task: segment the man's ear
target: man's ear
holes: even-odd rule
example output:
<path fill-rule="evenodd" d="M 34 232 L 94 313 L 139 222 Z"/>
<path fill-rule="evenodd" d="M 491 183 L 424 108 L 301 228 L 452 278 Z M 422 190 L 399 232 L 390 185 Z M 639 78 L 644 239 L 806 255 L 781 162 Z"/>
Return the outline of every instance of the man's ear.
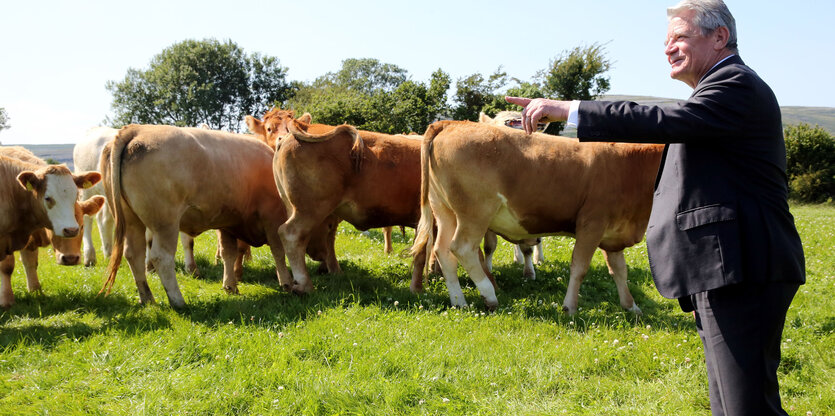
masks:
<path fill-rule="evenodd" d="M 87 189 L 91 187 L 100 181 L 102 178 L 101 172 L 93 171 L 92 171 L 77 175 L 73 175 L 73 179 L 77 187 L 81 189 Z"/>
<path fill-rule="evenodd" d="M 253 134 L 261 136 L 266 136 L 266 133 L 264 129 L 262 121 L 250 115 L 245 116 L 245 121 L 249 129 Z"/>
<path fill-rule="evenodd" d="M 712 35 L 714 42 L 714 50 L 718 51 L 723 49 L 727 46 L 729 39 L 730 34 L 728 28 L 724 26 L 721 26 L 714 30 Z"/>
<path fill-rule="evenodd" d="M 37 189 L 42 185 L 43 179 L 38 177 L 36 173 L 31 171 L 25 171 L 18 174 L 17 179 L 22 187 L 30 191 Z"/>

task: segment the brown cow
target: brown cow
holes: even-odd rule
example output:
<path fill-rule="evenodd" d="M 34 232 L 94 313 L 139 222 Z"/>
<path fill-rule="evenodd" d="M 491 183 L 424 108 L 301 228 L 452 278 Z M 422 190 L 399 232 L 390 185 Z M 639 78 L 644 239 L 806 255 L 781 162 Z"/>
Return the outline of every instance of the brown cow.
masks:
<path fill-rule="evenodd" d="M 0 154 L 0 307 L 8 308 L 15 303 L 10 280 L 14 265 L 14 252 L 25 248 L 30 244 L 43 243 L 46 238 L 43 228 L 51 230 L 59 237 L 69 238 L 78 237 L 80 228 L 77 216 L 79 211 L 78 188 L 91 186 L 101 179 L 99 172 L 87 172 L 74 176 L 65 165 L 47 165 L 28 162 Z M 40 285 L 34 273 L 28 283 L 29 290 L 38 290 Z M 24 265 L 32 265 L 29 250 L 23 250 Z M 34 233 L 37 241 L 32 242 Z"/>
<path fill-rule="evenodd" d="M 155 302 L 145 277 L 145 230 L 149 228 L 155 239 L 149 255 L 164 287 L 171 307 L 183 307 L 185 303 L 177 283 L 174 268 L 174 256 L 179 231 L 195 236 L 209 229 L 221 230 L 221 252 L 224 264 L 223 286 L 226 291 L 237 294 L 237 282 L 233 266 L 239 254 L 237 239 L 254 246 L 268 244 L 275 259 L 278 281 L 288 289 L 292 280 L 286 266 L 283 247 L 277 233 L 278 228 L 288 217 L 271 175 L 273 150 L 251 136 L 202 129 L 147 125 L 130 125 L 121 129 L 115 140 L 106 146 L 102 154 L 102 165 L 108 201 L 116 220 L 114 244 L 104 290 L 112 287 L 123 253 L 130 265 L 142 303 Z M 333 251 L 336 228 L 335 220 L 326 224 L 324 219 L 317 224 L 317 238 L 309 249 L 318 244 L 325 247 L 319 250 L 331 271 L 338 267 Z"/>
<path fill-rule="evenodd" d="M 273 165 L 275 180 L 282 198 L 288 206 L 289 220 L 278 229 L 293 272 L 294 282 L 293 290 L 298 293 L 309 293 L 313 287 L 304 264 L 303 249 L 309 238 L 312 228 L 330 214 L 350 223 L 360 230 L 398 225 L 415 227 L 419 218 L 420 160 L 420 141 L 398 136 L 357 130 L 351 126 L 343 125 L 336 127 L 318 124 L 307 124 L 308 118 L 293 119 L 291 113 L 273 110 L 265 114 L 263 122 L 248 116 L 247 120 L 251 130 L 257 134 L 261 131 L 270 136 L 290 132 L 278 144 Z M 415 258 L 413 273 L 421 274 L 426 257 L 422 254 Z"/>
<path fill-rule="evenodd" d="M 572 139 L 536 133 L 528 136 L 522 131 L 470 122 L 441 121 L 430 125 L 426 132 L 422 152 L 422 215 L 413 250 L 418 253 L 434 242 L 434 252 L 440 262 L 453 305 L 467 306 L 458 282 L 456 257 L 464 267 L 478 288 L 488 308 L 497 307 L 497 299 L 478 258 L 478 245 L 487 230 L 492 230 L 512 242 L 547 235 L 572 235 L 576 239 L 570 267 L 570 278 L 563 307 L 570 314 L 577 312 L 579 288 L 596 247 L 601 247 L 618 289 L 621 306 L 640 314 L 627 286 L 627 269 L 622 250 L 642 241 L 649 218 L 654 182 L 664 146 L 603 143 L 581 143 Z M 432 232 L 437 220 L 437 238 Z"/>
<path fill-rule="evenodd" d="M 275 149 L 279 139 L 289 133 L 288 124 L 295 119 L 295 112 L 291 110 L 274 109 L 267 112 L 264 116 L 264 122 L 248 114 L 245 119 L 250 131 L 272 148 Z M 308 133 L 324 133 L 332 130 L 334 126 L 319 124 L 310 124 L 312 117 L 309 113 L 305 113 L 297 119 L 301 125 L 308 125 Z M 384 253 L 389 254 L 393 251 L 392 236 L 393 226 L 382 227 L 384 240 Z M 409 135 L 396 135 L 399 137 L 422 140 L 422 136 L 411 134 Z M 401 225 L 401 231 L 405 237 L 405 230 Z"/>

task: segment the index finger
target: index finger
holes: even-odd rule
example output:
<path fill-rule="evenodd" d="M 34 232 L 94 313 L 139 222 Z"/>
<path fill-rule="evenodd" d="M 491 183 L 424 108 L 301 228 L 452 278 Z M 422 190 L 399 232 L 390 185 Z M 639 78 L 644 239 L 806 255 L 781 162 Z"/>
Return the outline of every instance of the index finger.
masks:
<path fill-rule="evenodd" d="M 517 97 L 505 96 L 505 100 L 509 103 L 518 105 L 522 107 L 527 107 L 527 106 L 532 100 L 532 99 L 521 97 Z"/>

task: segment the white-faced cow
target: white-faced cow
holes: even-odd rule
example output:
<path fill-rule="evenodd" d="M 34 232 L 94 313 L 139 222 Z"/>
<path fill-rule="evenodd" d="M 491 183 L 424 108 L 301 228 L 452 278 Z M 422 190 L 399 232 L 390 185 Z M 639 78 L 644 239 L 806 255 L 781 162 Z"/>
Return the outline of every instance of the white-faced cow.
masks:
<path fill-rule="evenodd" d="M 272 175 L 273 150 L 260 141 L 250 136 L 196 128 L 180 128 L 171 126 L 129 125 L 120 130 L 115 140 L 107 145 L 102 154 L 102 166 L 108 201 L 116 220 L 114 245 L 104 290 L 110 291 L 124 251 L 136 283 L 142 303 L 155 302 L 145 276 L 145 230 L 149 228 L 155 239 L 149 255 L 166 291 L 169 302 L 173 307 L 183 307 L 185 303 L 177 283 L 174 268 L 174 256 L 179 231 L 195 236 L 209 229 L 220 230 L 221 250 L 224 266 L 223 286 L 227 292 L 237 293 L 237 282 L 233 265 L 240 254 L 236 238 L 252 246 L 268 244 L 275 260 L 278 279 L 282 287 L 289 288 L 292 280 L 286 266 L 283 247 L 277 233 L 278 228 L 287 218 L 285 207 L 278 194 Z M 337 222 L 324 219 L 315 227 L 318 232 L 309 249 L 316 249 L 317 260 L 325 260 L 331 272 L 338 267 L 333 250 Z"/>
<path fill-rule="evenodd" d="M 292 269 L 294 280 L 293 291 L 300 293 L 308 293 L 314 288 L 304 265 L 304 249 L 314 227 L 330 214 L 350 223 L 360 230 L 398 225 L 415 227 L 419 218 L 420 164 L 420 141 L 404 137 L 358 130 L 348 125 L 335 126 L 308 124 L 309 118 L 294 119 L 291 112 L 274 109 L 264 115 L 263 121 L 247 116 L 247 122 L 254 133 L 264 134 L 275 143 L 276 138 L 289 132 L 278 144 L 273 164 L 275 181 L 282 198 L 288 207 L 289 220 L 278 229 Z M 422 273 L 425 253 L 415 257 L 413 273 Z"/>
<path fill-rule="evenodd" d="M 9 157 L 0 152 L 0 307 L 8 308 L 15 303 L 10 280 L 14 267 L 14 252 L 21 250 L 22 259 L 27 270 L 27 282 L 29 290 L 40 290 L 40 284 L 34 270 L 37 266 L 37 253 L 30 249 L 47 244 L 49 240 L 44 229 L 52 231 L 56 237 L 73 238 L 79 235 L 80 227 L 77 217 L 83 209 L 77 200 L 78 196 L 78 188 L 91 186 L 101 179 L 99 172 L 88 172 L 74 176 L 65 165 L 48 165 L 41 163 L 31 163 L 16 157 Z M 104 200 L 95 200 L 87 201 L 93 205 L 100 205 Z M 70 258 L 66 258 L 62 261 L 69 262 Z"/>
<path fill-rule="evenodd" d="M 601 247 L 617 287 L 622 307 L 640 314 L 627 285 L 627 269 L 622 250 L 643 240 L 650 213 L 654 182 L 664 146 L 605 143 L 581 143 L 572 139 L 537 133 L 527 135 L 521 131 L 472 122 L 442 121 L 430 125 L 426 132 L 422 150 L 422 214 L 413 251 L 421 251 L 431 245 L 442 267 L 453 306 L 467 306 L 455 272 L 459 261 L 477 286 L 489 309 L 498 305 L 493 285 L 489 283 L 478 257 L 480 240 L 489 228 L 512 242 L 549 235 L 572 235 L 576 239 L 570 266 L 570 278 L 563 306 L 568 313 L 577 312 L 579 288 L 596 247 Z M 437 237 L 432 231 L 437 220 Z"/>

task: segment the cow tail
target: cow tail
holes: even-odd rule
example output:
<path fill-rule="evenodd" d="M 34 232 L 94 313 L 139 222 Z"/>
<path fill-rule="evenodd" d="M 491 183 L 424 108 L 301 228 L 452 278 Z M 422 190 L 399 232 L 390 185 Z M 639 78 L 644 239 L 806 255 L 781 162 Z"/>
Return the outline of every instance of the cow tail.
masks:
<path fill-rule="evenodd" d="M 350 127 L 349 133 L 350 132 L 354 139 L 350 155 L 352 162 L 353 167 L 355 172 L 360 172 L 364 156 L 365 145 L 363 140 L 357 129 L 352 126 L 346 125 L 342 125 L 343 126 Z"/>
<path fill-rule="evenodd" d="M 121 263 L 124 247 L 124 242 L 126 233 L 125 216 L 122 205 L 121 168 L 123 151 L 127 145 L 136 135 L 136 129 L 131 126 L 126 126 L 119 131 L 115 139 L 104 148 L 100 162 L 107 201 L 115 220 L 114 242 L 107 270 L 107 277 L 99 293 L 110 293 L 115 282 L 116 276 Z"/>
<path fill-rule="evenodd" d="M 350 153 L 350 157 L 353 169 L 358 173 L 361 168 L 364 155 L 365 145 L 363 140 L 356 128 L 350 125 L 344 124 L 340 125 L 328 132 L 320 134 L 313 134 L 309 133 L 303 129 L 303 124 L 294 119 L 293 122 L 288 124 L 288 131 L 297 140 L 302 142 L 319 143 L 327 141 L 344 133 L 350 134 L 353 144 Z"/>
<path fill-rule="evenodd" d="M 430 255 L 434 245 L 434 216 L 428 200 L 429 195 L 430 173 L 430 164 L 432 156 L 433 142 L 436 135 L 442 130 L 443 126 L 438 123 L 434 123 L 429 126 L 424 134 L 424 139 L 421 148 L 421 187 L 420 198 L 421 216 L 416 231 L 415 239 L 412 247 L 410 253 L 413 257 L 422 251 L 426 251 L 426 257 L 427 259 L 424 272 L 426 275 L 431 266 Z"/>

